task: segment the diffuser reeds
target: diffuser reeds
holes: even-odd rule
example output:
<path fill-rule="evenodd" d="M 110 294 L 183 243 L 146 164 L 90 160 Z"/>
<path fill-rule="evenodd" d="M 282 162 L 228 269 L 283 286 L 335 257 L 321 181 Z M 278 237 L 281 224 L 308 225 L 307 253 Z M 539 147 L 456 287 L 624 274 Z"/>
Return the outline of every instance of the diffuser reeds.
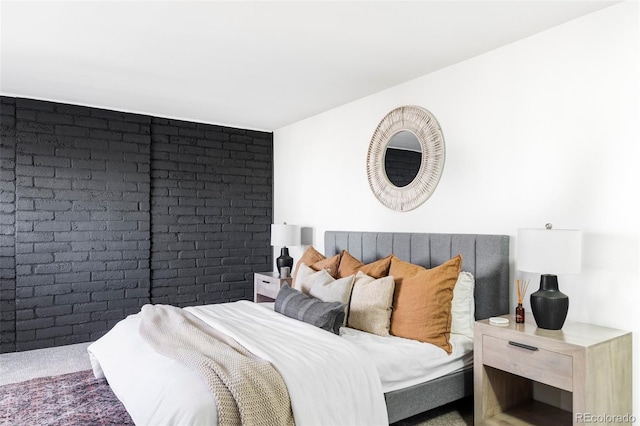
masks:
<path fill-rule="evenodd" d="M 518 300 L 518 304 L 522 304 L 524 296 L 526 293 L 530 280 L 524 280 L 516 279 L 516 283 Z"/>

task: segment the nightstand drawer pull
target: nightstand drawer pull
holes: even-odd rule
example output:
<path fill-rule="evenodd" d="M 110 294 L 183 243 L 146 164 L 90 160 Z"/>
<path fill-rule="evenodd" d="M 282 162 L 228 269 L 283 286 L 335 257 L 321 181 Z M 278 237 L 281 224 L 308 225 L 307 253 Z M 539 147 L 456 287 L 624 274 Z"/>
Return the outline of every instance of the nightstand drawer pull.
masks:
<path fill-rule="evenodd" d="M 263 280 L 261 281 L 266 284 L 271 284 L 271 281 Z"/>
<path fill-rule="evenodd" d="M 509 341 L 508 343 L 513 346 L 519 347 L 525 349 L 532 351 L 536 351 L 539 349 L 536 347 L 532 346 L 516 342 L 512 341 Z"/>

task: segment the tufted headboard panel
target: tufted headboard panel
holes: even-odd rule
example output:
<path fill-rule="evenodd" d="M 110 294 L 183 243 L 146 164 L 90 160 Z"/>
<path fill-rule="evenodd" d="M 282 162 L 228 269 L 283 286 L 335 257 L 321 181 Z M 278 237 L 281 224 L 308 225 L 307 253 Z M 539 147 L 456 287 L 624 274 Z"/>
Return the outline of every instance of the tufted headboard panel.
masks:
<path fill-rule="evenodd" d="M 345 250 L 366 264 L 392 254 L 405 261 L 429 268 L 440 265 L 458 254 L 462 255 L 463 261 L 462 270 L 472 273 L 475 278 L 475 315 L 477 320 L 509 313 L 509 236 L 505 235 L 414 233 L 326 231 L 324 239 L 325 255 L 331 256 Z"/>

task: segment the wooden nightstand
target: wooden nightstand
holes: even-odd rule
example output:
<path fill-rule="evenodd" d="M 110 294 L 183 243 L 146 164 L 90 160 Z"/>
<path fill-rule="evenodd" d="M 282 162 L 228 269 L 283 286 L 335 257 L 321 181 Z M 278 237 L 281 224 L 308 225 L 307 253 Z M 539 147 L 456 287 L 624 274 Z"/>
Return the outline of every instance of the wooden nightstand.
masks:
<path fill-rule="evenodd" d="M 292 277 L 284 278 L 280 278 L 278 272 L 262 272 L 258 273 L 254 273 L 254 302 L 273 302 L 277 296 L 277 295 L 282 284 L 286 282 L 290 285 L 292 284 Z"/>
<path fill-rule="evenodd" d="M 624 331 L 576 322 L 566 322 L 561 330 L 547 330 L 538 328 L 532 318 L 523 324 L 516 324 L 514 316 L 504 315 L 511 321 L 505 326 L 491 325 L 487 319 L 475 322 L 474 343 L 474 420 L 476 424 L 536 424 L 545 425 L 562 424 L 607 423 L 605 416 L 632 416 L 632 333 Z M 571 392 L 572 413 L 532 400 L 533 381 Z"/>

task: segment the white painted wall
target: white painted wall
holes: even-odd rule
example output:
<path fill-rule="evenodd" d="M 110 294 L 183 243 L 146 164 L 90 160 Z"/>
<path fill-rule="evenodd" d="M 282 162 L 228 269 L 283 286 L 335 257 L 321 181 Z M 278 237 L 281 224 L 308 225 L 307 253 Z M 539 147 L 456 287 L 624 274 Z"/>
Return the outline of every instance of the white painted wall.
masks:
<path fill-rule="evenodd" d="M 511 235 L 512 277 L 532 278 L 531 288 L 537 288 L 538 278 L 515 271 L 515 236 L 519 227 L 542 227 L 548 221 L 558 228 L 578 228 L 584 230 L 583 271 L 578 275 L 560 277 L 560 288 L 570 296 L 569 319 L 634 331 L 634 413 L 640 418 L 640 323 L 636 310 L 640 305 L 640 216 L 639 197 L 640 171 L 640 22 L 638 2 L 632 1 L 612 6 L 510 45 L 275 131 L 274 138 L 274 219 L 313 228 L 313 244 L 322 251 L 324 230 L 481 233 L 497 233 Z M 404 104 L 416 104 L 430 110 L 440 122 L 447 142 L 444 174 L 433 196 L 413 212 L 396 213 L 382 206 L 370 192 L 365 172 L 367 147 L 377 122 L 389 111 Z M 291 248 L 292 257 L 299 258 L 301 248 Z"/>

